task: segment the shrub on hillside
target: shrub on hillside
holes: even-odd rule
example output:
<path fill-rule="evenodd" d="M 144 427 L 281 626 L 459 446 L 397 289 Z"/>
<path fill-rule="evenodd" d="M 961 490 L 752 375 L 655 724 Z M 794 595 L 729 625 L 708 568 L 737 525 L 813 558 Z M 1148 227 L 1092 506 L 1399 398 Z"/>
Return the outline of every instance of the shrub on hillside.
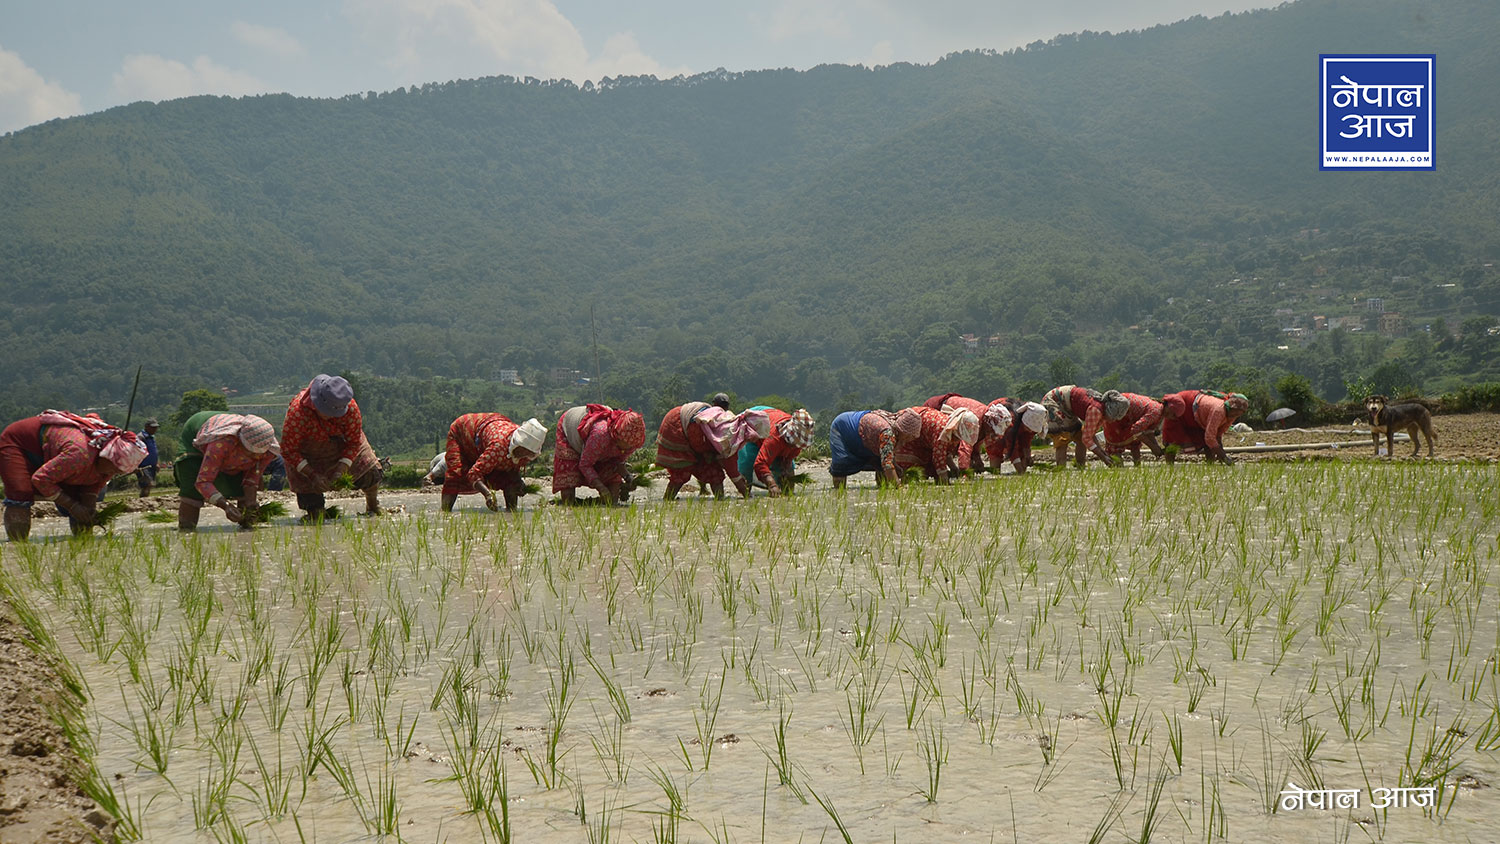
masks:
<path fill-rule="evenodd" d="M 1492 382 L 1459 389 L 1456 393 L 1444 395 L 1442 400 L 1445 408 L 1452 412 L 1500 412 L 1500 384 Z"/>
<path fill-rule="evenodd" d="M 1317 416 L 1325 402 L 1315 394 L 1311 382 L 1302 376 L 1289 373 L 1276 381 L 1275 388 L 1284 406 L 1296 411 L 1296 421 L 1311 423 Z"/>

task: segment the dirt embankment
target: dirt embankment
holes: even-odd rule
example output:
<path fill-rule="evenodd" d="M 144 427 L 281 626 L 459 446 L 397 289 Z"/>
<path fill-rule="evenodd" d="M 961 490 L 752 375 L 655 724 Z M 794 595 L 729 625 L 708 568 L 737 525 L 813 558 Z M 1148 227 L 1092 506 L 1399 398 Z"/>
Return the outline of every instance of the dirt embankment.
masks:
<path fill-rule="evenodd" d="M 69 844 L 113 840 L 114 822 L 95 802 L 82 794 L 71 776 L 79 760 L 47 710 L 65 694 L 47 662 L 27 645 L 24 630 L 0 598 L 0 841 L 9 844 Z"/>
<path fill-rule="evenodd" d="M 1237 454 L 1236 458 L 1259 459 L 1296 459 L 1314 455 L 1342 458 L 1370 458 L 1376 455 L 1367 424 L 1361 421 L 1348 424 L 1301 429 L 1256 431 L 1245 435 L 1229 434 L 1224 442 L 1228 446 L 1247 446 L 1263 443 L 1270 445 L 1301 443 L 1317 444 L 1335 442 L 1342 443 L 1338 449 L 1279 452 L 1258 455 L 1247 453 Z M 1441 415 L 1433 417 L 1435 460 L 1495 460 L 1500 457 L 1500 414 L 1476 413 L 1468 414 Z M 1396 442 L 1393 455 L 1398 458 L 1410 458 L 1413 445 L 1409 442 Z M 1426 460 L 1427 449 L 1426 439 L 1422 436 L 1421 457 Z"/>

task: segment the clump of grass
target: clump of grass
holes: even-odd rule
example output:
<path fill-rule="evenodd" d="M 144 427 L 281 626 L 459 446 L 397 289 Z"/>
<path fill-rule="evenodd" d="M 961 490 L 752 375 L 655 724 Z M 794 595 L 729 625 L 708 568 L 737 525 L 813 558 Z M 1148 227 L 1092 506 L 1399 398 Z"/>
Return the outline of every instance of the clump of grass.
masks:
<path fill-rule="evenodd" d="M 161 511 L 154 511 L 146 513 L 143 517 L 144 521 L 155 524 L 166 523 L 172 522 L 176 520 L 176 515 L 168 511 L 163 510 Z"/>

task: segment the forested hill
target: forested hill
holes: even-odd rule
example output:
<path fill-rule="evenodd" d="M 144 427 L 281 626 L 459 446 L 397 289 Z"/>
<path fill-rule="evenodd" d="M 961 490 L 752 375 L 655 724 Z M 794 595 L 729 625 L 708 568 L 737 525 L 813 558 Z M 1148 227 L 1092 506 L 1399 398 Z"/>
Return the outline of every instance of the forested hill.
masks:
<path fill-rule="evenodd" d="M 596 86 L 491 78 L 331 99 L 199 97 L 52 122 L 0 138 L 0 390 L 15 401 L 84 401 L 127 393 L 132 364 L 241 389 L 296 383 L 315 371 L 351 369 L 383 375 L 493 377 L 499 368 L 593 367 L 589 320 L 592 304 L 610 397 L 640 404 L 665 377 L 692 393 L 719 382 L 746 395 L 801 392 L 807 401 L 904 399 L 944 382 L 989 395 L 1056 374 L 1115 381 L 1144 391 L 1202 375 L 1209 365 L 1303 372 L 1321 385 L 1404 353 L 1401 345 L 1362 343 L 1332 351 L 1282 344 L 1276 311 L 1350 313 L 1379 295 L 1414 319 L 1500 313 L 1499 250 L 1500 6 L 1490 0 L 1305 0 L 1275 9 L 1113 35 L 1073 34 L 1004 54 L 961 53 L 927 66 L 721 72 L 668 81 L 627 77 Z M 1317 53 L 1359 51 L 1437 53 L 1437 173 L 1323 173 L 1316 170 Z M 965 358 L 958 334 L 1003 335 L 1000 347 Z M 1481 354 L 1419 379 L 1496 365 Z"/>

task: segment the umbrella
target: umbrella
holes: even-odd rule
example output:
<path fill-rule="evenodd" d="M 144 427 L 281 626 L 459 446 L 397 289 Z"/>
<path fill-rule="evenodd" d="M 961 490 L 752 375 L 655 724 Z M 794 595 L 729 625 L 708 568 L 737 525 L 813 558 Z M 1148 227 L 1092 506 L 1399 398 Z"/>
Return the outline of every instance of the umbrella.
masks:
<path fill-rule="evenodd" d="M 1265 417 L 1265 422 L 1272 423 L 1291 417 L 1297 413 L 1294 409 L 1282 407 L 1271 412 Z"/>

